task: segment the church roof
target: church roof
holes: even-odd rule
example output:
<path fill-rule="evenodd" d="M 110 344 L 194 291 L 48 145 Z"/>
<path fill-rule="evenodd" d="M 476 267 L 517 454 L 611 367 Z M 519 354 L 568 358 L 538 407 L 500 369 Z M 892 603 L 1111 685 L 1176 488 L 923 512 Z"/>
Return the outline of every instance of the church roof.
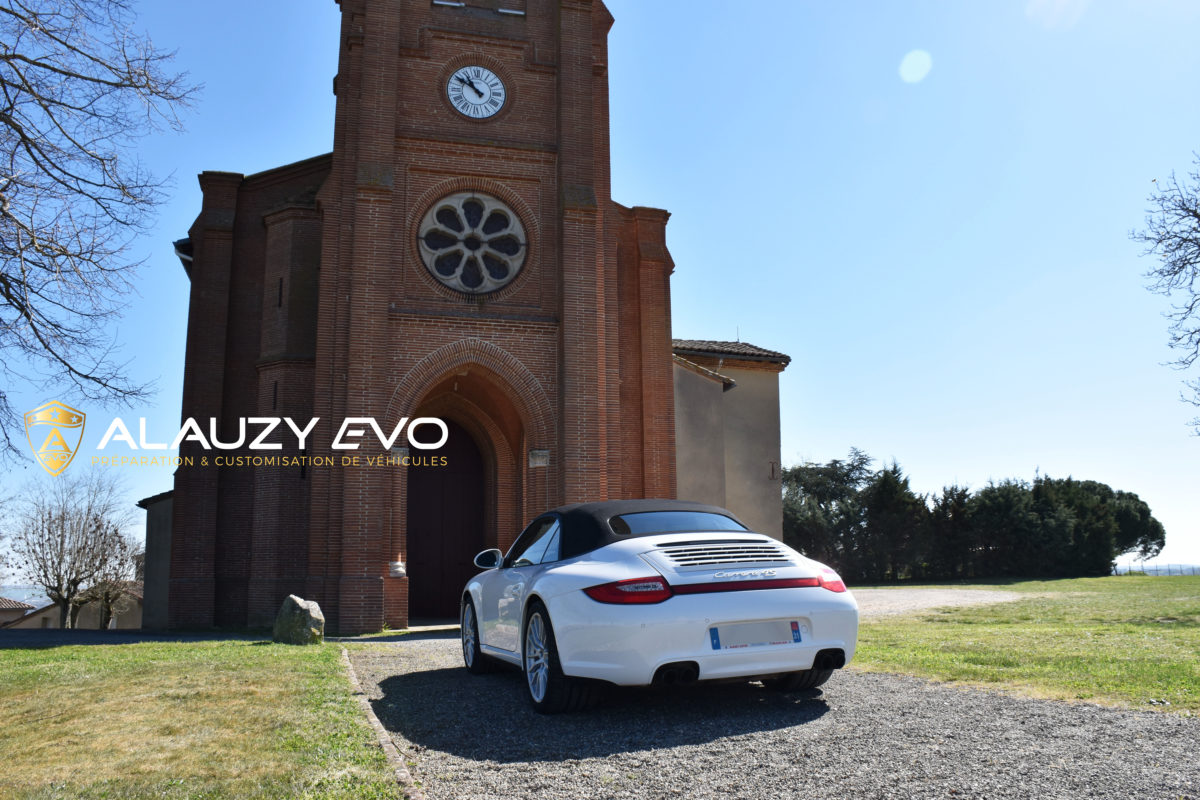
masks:
<path fill-rule="evenodd" d="M 771 362 L 786 365 L 790 363 L 790 356 L 743 342 L 674 339 L 673 344 L 673 353 L 684 356 L 690 355 L 721 356 L 742 360 Z"/>
<path fill-rule="evenodd" d="M 148 509 L 149 506 L 173 497 L 173 489 L 171 489 L 160 493 L 137 501 L 136 505 L 143 509 Z"/>

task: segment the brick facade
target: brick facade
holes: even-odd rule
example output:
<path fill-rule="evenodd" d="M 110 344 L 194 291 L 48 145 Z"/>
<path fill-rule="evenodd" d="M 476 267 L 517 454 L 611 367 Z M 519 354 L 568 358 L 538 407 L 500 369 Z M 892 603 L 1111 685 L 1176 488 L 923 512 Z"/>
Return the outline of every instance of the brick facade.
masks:
<path fill-rule="evenodd" d="M 606 35 L 613 21 L 600 0 L 470 0 L 465 8 L 434 5 L 428 0 L 343 0 L 333 153 L 252 176 L 210 171 L 202 174 L 203 208 L 189 233 L 191 289 L 182 418 L 216 419 L 219 440 L 236 441 L 241 417 L 321 418 L 303 454 L 341 456 L 330 444 L 345 417 L 375 417 L 388 432 L 404 417 L 433 416 L 452 420 L 468 432 L 486 461 L 484 485 L 461 489 L 483 504 L 487 543 L 505 549 L 532 515 L 564 502 L 676 494 L 676 463 L 669 278 L 674 266 L 665 244 L 666 211 L 620 206 L 610 198 Z M 405 467 L 215 467 L 199 461 L 218 453 L 186 442 L 180 452 L 196 461 L 176 474 L 168 618 L 175 627 L 268 625 L 286 593 L 319 601 L 332 631 L 354 633 L 408 624 L 408 577 L 392 577 L 389 564 L 407 561 L 407 487 Z M 529 244 L 518 278 L 490 295 L 466 295 L 443 286 L 427 271 L 418 254 L 417 226 L 433 201 L 460 191 L 487 192 L 519 215 Z M 466 64 L 484 65 L 502 77 L 509 91 L 505 108 L 489 121 L 466 118 L 449 105 L 443 90 L 452 71 Z M 286 428 L 267 440 L 284 444 L 275 454 L 299 455 Z M 387 455 L 368 436 L 354 456 Z M 532 465 L 531 451 L 548 451 L 548 466 Z"/>

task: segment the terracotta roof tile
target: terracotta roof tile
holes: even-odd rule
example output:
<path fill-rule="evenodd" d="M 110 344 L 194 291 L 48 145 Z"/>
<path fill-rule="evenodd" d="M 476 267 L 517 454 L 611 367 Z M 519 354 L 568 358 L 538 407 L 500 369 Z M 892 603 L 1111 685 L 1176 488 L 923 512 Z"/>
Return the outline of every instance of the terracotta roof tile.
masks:
<path fill-rule="evenodd" d="M 744 342 L 715 341 L 705 340 L 687 340 L 675 339 L 673 343 L 673 350 L 678 355 L 699 354 L 722 356 L 758 361 L 767 361 L 785 364 L 790 363 L 790 357 L 785 354 L 763 348 Z"/>
<path fill-rule="evenodd" d="M 0 597 L 0 610 L 30 610 L 36 608 L 33 605 L 19 601 L 4 597 Z"/>

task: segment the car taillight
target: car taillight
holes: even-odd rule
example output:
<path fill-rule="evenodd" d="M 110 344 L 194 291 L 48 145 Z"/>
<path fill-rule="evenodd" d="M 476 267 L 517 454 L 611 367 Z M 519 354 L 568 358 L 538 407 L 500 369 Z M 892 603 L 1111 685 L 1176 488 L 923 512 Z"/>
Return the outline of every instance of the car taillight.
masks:
<path fill-rule="evenodd" d="M 663 578 L 657 576 L 622 580 L 590 587 L 584 590 L 589 597 L 598 602 L 613 604 L 652 604 L 662 602 L 671 597 L 673 593 L 670 587 Z"/>
<path fill-rule="evenodd" d="M 821 575 L 817 578 L 821 587 L 836 593 L 841 593 L 847 591 L 845 584 L 838 574 L 832 570 L 827 568 L 822 568 Z"/>

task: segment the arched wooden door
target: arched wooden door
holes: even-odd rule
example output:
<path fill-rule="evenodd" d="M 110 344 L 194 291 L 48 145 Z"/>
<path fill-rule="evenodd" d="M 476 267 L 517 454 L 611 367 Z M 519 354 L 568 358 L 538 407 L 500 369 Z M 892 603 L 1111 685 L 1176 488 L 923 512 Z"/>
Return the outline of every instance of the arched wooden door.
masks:
<path fill-rule="evenodd" d="M 413 458 L 445 456 L 447 466 L 413 466 L 408 468 L 407 507 L 407 573 L 409 580 L 409 619 L 457 618 L 461 591 L 467 580 L 479 571 L 473 564 L 474 556 L 484 548 L 485 468 L 484 459 L 474 439 L 460 426 L 446 419 L 449 432 L 448 443 L 436 451 L 411 450 Z"/>

